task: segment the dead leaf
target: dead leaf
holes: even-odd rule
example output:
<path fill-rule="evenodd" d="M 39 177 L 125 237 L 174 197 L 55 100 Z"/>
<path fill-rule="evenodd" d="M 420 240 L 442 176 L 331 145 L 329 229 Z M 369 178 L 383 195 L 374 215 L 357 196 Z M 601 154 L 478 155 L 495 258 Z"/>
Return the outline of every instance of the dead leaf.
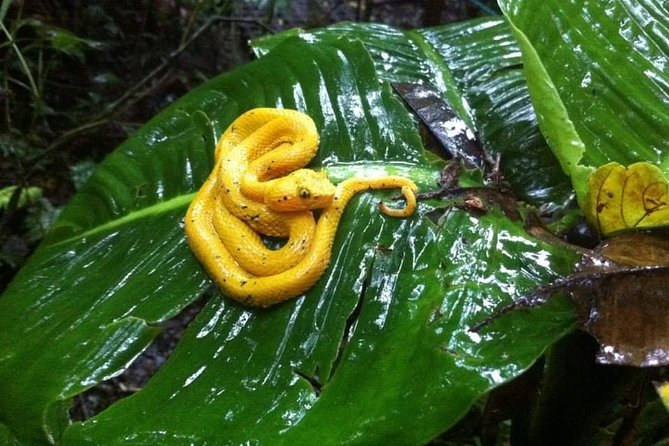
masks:
<path fill-rule="evenodd" d="M 597 363 L 606 364 L 631 365 L 641 367 L 669 365 L 669 238 L 665 229 L 621 234 L 607 240 L 585 257 L 577 272 L 550 285 L 538 288 L 530 295 L 522 297 L 471 329 L 477 331 L 509 311 L 541 305 L 557 295 L 566 294 L 570 296 L 580 316 L 581 328 L 592 335 L 599 343 L 600 349 L 596 357 Z"/>
<path fill-rule="evenodd" d="M 669 365 L 669 267 L 643 267 L 583 277 L 580 286 L 571 288 L 570 294 L 574 303 L 579 310 L 583 322 L 582 329 L 590 333 L 600 343 L 600 350 L 596 357 L 597 362 L 604 364 L 634 365 L 639 367 Z"/>
<path fill-rule="evenodd" d="M 488 160 L 475 133 L 467 125 L 455 112 L 449 104 L 445 102 L 440 93 L 433 87 L 420 84 L 408 83 L 392 83 L 393 88 L 414 112 L 429 132 L 438 142 L 441 147 L 441 155 L 444 151 L 452 158 L 463 159 L 467 168 L 478 168 L 482 169 L 487 167 Z"/>
<path fill-rule="evenodd" d="M 596 255 L 605 257 L 621 265 L 634 266 L 669 266 L 669 231 L 663 230 L 656 230 L 652 231 L 636 231 L 624 233 L 608 239 L 593 250 Z"/>

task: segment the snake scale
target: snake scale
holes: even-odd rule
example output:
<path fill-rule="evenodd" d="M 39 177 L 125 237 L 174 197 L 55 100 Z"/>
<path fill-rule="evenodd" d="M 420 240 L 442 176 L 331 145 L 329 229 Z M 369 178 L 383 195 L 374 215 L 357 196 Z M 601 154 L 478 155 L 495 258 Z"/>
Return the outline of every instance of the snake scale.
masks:
<path fill-rule="evenodd" d="M 242 114 L 228 128 L 216 144 L 214 169 L 192 201 L 186 214 L 185 229 L 190 248 L 224 294 L 251 306 L 266 307 L 297 296 L 311 288 L 320 278 L 328 266 L 337 227 L 347 204 L 354 195 L 364 190 L 400 188 L 407 205 L 401 209 L 393 209 L 380 202 L 380 212 L 393 217 L 408 217 L 415 212 L 417 187 L 410 179 L 397 176 L 347 179 L 335 186 L 321 173 L 305 168 L 318 151 L 319 139 L 315 124 L 308 115 L 294 110 L 270 108 L 257 108 Z M 281 237 L 287 241 L 278 249 L 267 248 L 261 236 Z M 314 217 L 313 210 L 321 210 L 318 219 Z"/>

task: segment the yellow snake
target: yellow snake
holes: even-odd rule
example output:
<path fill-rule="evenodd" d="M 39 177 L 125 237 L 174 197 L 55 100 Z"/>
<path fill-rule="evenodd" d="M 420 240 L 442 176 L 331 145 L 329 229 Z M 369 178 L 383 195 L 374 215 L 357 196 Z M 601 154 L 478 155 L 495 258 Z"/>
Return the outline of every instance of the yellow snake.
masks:
<path fill-rule="evenodd" d="M 346 205 L 357 192 L 372 189 L 400 188 L 407 204 L 403 209 L 391 209 L 381 202 L 379 207 L 382 212 L 392 217 L 408 217 L 415 212 L 417 186 L 405 177 L 349 178 L 335 187 L 324 174 L 305 168 L 317 152 L 319 140 L 316 128 L 310 117 L 300 112 L 284 109 L 260 108 L 246 112 L 235 120 L 219 139 L 216 148 L 214 169 L 194 198 L 186 214 L 185 229 L 189 246 L 211 276 L 226 295 L 249 305 L 266 307 L 299 295 L 311 288 L 323 274 L 329 263 L 336 230 Z M 288 239 L 281 248 L 274 250 L 267 248 L 260 234 Z M 320 215 L 317 222 L 311 209 L 320 209 Z"/>

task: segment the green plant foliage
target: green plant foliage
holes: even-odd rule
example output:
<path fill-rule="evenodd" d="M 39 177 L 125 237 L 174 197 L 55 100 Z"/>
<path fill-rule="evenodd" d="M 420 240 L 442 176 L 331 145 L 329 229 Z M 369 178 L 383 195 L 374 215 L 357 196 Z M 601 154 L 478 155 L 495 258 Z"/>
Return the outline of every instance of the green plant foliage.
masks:
<path fill-rule="evenodd" d="M 625 0 L 617 2 L 564 2 L 557 0 L 501 0 L 500 5 L 508 18 L 523 52 L 526 74 L 534 104 L 541 119 L 540 125 L 563 168 L 572 178 L 572 182 L 581 202 L 586 194 L 588 173 L 594 168 L 613 161 L 626 165 L 645 160 L 659 165 L 665 174 L 669 171 L 669 113 L 666 108 L 669 92 L 666 66 L 669 56 L 664 29 L 669 25 L 669 16 L 661 2 L 656 0 Z"/>
<path fill-rule="evenodd" d="M 36 21 L 32 27 L 38 27 L 45 37 L 51 44 L 52 48 L 63 53 L 76 58 L 80 61 L 84 62 L 84 52 L 82 47 L 86 47 L 96 49 L 102 49 L 103 45 L 99 42 L 93 41 L 89 39 L 84 39 L 77 36 L 69 30 L 55 27 L 47 27 Z"/>
<path fill-rule="evenodd" d="M 21 208 L 29 205 L 39 200 L 42 196 L 42 190 L 38 187 L 27 187 L 20 190 L 16 199 L 16 207 Z M 0 189 L 0 210 L 4 210 L 8 208 L 15 194 L 17 194 L 17 186 L 10 186 Z"/>
<path fill-rule="evenodd" d="M 427 83 L 436 88 L 472 129 L 478 131 L 489 154 L 501 154 L 502 170 L 520 198 L 534 204 L 564 205 L 573 193 L 568 177 L 562 172 L 538 128 L 536 115 L 529 97 L 518 46 L 507 23 L 501 18 L 487 18 L 463 23 L 405 32 L 380 24 L 339 23 L 323 29 L 306 32 L 294 30 L 261 38 L 252 43 L 255 51 L 260 57 L 284 39 L 297 35 L 308 41 L 321 40 L 326 41 L 335 40 L 343 34 L 354 37 L 364 43 L 374 62 L 381 79 L 390 82 L 412 82 Z"/>
<path fill-rule="evenodd" d="M 185 209 L 212 166 L 214 141 L 238 114 L 256 106 L 280 106 L 301 109 L 314 118 L 321 134 L 321 148 L 316 164 L 338 173 L 390 170 L 413 172 L 422 189 L 431 187 L 440 170 L 424 154 L 411 115 L 376 74 L 379 66 L 360 42 L 344 38 L 310 42 L 296 37 L 283 41 L 257 61 L 209 81 L 154 118 L 109 156 L 64 210 L 54 228 L 0 300 L 0 380 L 3 384 L 0 420 L 16 438 L 27 444 L 182 444 L 186 443 L 339 444 L 422 444 L 452 425 L 488 390 L 520 374 L 553 342 L 574 326 L 574 309 L 560 299 L 539 310 L 514 314 L 475 334 L 468 328 L 517 296 L 572 271 L 577 257 L 573 251 L 541 242 L 527 235 L 521 225 L 495 212 L 481 217 L 423 202 L 417 215 L 407 220 L 389 219 L 378 213 L 373 196 L 365 193 L 351 203 L 339 229 L 330 270 L 306 296 L 265 311 L 248 310 L 219 295 L 209 300 L 168 362 L 143 390 L 86 422 L 66 426 L 67 407 L 72 396 L 121 371 L 157 335 L 159 323 L 175 315 L 211 285 L 185 244 L 182 221 Z"/>
<path fill-rule="evenodd" d="M 258 314 L 216 298 L 199 316 L 169 362 L 142 392 L 121 402 L 87 423 L 73 426 L 66 434 L 66 444 L 95 444 L 103 437 L 110 445 L 129 442 L 170 444 L 249 441 L 265 444 L 302 444 L 314 442 L 329 444 L 422 444 L 459 418 L 481 394 L 529 366 L 547 340 L 559 337 L 570 325 L 574 313 L 561 301 L 536 313 L 512 316 L 479 336 L 468 331 L 468 327 L 495 308 L 509 286 L 531 289 L 538 281 L 571 269 L 572 255 L 526 237 L 522 228 L 495 214 L 477 221 L 461 211 L 450 213 L 438 229 L 426 218 L 411 225 L 400 225 L 398 232 L 382 234 L 383 218 L 376 216 L 368 201 L 361 202 L 341 232 L 350 235 L 338 238 L 334 277 L 296 303 Z M 373 240 L 392 251 L 379 253 L 378 248 L 353 249 L 366 243 L 359 230 L 363 222 L 379 237 Z M 354 327 L 345 323 L 356 304 L 362 306 Z M 544 258 L 555 270 L 538 267 L 533 258 Z M 184 408 L 202 404 L 196 413 L 184 414 Z M 147 406 L 161 409 L 146 413 Z M 174 420 L 183 420 L 175 431 Z M 349 272 L 348 264 L 360 265 Z"/>
<path fill-rule="evenodd" d="M 7 427 L 1 424 L 0 425 L 0 443 L 4 446 L 19 446 L 21 445 L 11 433 Z"/>

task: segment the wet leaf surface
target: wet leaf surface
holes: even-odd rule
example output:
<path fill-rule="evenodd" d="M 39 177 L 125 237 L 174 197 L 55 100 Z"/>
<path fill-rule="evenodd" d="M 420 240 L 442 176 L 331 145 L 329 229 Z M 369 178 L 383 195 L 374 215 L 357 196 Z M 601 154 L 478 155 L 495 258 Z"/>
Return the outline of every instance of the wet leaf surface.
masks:
<path fill-rule="evenodd" d="M 536 115 L 529 96 L 518 45 L 506 21 L 497 16 L 465 22 L 404 32 L 385 25 L 375 24 L 343 23 L 307 32 L 285 33 L 264 37 L 253 42 L 254 51 L 261 56 L 286 38 L 298 35 L 308 41 L 337 39 L 343 34 L 361 41 L 370 53 L 381 79 L 394 83 L 420 83 L 433 86 L 469 128 L 478 132 L 490 156 L 501 155 L 501 169 L 519 198 L 533 204 L 549 204 L 555 208 L 565 207 L 573 193 L 568 177 L 564 174 L 538 128 Z"/>
<path fill-rule="evenodd" d="M 223 75 L 198 88 L 151 121 L 101 165 L 92 180 L 68 206 L 52 233 L 0 301 L 0 377 L 4 394 L 0 401 L 0 439 L 37 444 L 62 440 L 64 444 L 210 444 L 219 442 L 273 444 L 422 444 L 454 424 L 480 396 L 523 373 L 552 344 L 576 326 L 576 311 L 568 299 L 548 299 L 554 294 L 586 295 L 575 303 L 607 347 L 615 344 L 612 358 L 639 362 L 666 359 L 629 331 L 613 330 L 633 310 L 640 321 L 649 307 L 635 307 L 629 294 L 648 292 L 634 283 L 666 284 L 666 267 L 604 265 L 572 276 L 579 254 L 564 244 L 548 243 L 528 235 L 524 227 L 492 207 L 463 211 L 433 200 L 422 203 L 417 216 L 403 221 L 384 219 L 376 209 L 377 196 L 360 195 L 350 206 L 338 234 L 332 265 L 325 278 L 305 296 L 268 311 L 248 310 L 218 294 L 207 302 L 164 367 L 138 392 L 85 422 L 66 425 L 70 397 L 123 369 L 158 334 L 160 324 L 197 298 L 211 284 L 186 248 L 180 221 L 188 202 L 211 168 L 213 141 L 240 112 L 259 105 L 301 108 L 316 119 L 323 145 L 316 164 L 327 167 L 333 179 L 356 173 L 409 172 L 422 188 L 432 187 L 441 167 L 425 156 L 410 115 L 385 82 L 432 81 L 465 122 L 478 129 L 491 150 L 507 154 L 514 190 L 533 201 L 562 203 L 571 191 L 536 127 L 537 119 L 528 98 L 517 45 L 503 19 L 485 20 L 406 33 L 380 25 L 343 24 L 313 33 L 293 33 L 268 38 L 259 61 Z M 530 295 L 542 306 L 511 313 L 478 331 L 471 329 L 510 302 L 527 303 Z M 644 336 L 664 336 L 667 325 L 644 328 Z M 604 250 L 619 261 L 628 254 L 622 245 Z M 496 197 L 479 194 L 460 197 L 471 203 L 482 197 L 495 204 Z M 660 292 L 646 297 L 658 306 L 667 305 Z M 655 246 L 645 256 L 664 259 Z"/>
<path fill-rule="evenodd" d="M 521 48 L 526 76 L 542 130 L 564 170 L 572 179 L 572 183 L 582 205 L 587 189 L 588 174 L 595 168 L 614 161 L 625 165 L 645 161 L 656 165 L 666 174 L 669 166 L 669 113 L 666 107 L 669 91 L 666 87 L 669 78 L 665 67 L 669 59 L 669 49 L 664 31 L 669 23 L 669 15 L 663 2 L 658 0 L 623 0 L 615 2 L 566 2 L 559 0 L 502 0 L 499 5 L 507 17 Z M 619 63 L 624 56 L 626 63 Z"/>
<path fill-rule="evenodd" d="M 263 444 L 424 443 L 456 422 L 483 393 L 525 371 L 549 345 L 573 327 L 575 311 L 563 302 L 552 303 L 530 314 L 519 315 L 483 337 L 468 332 L 474 322 L 521 293 L 574 271 L 577 256 L 571 251 L 529 238 L 520 225 L 493 211 L 478 216 L 422 202 L 416 217 L 404 220 L 383 218 L 375 205 L 380 197 L 363 194 L 352 202 L 338 232 L 331 268 L 307 295 L 267 311 L 248 310 L 219 295 L 209 300 L 169 359 L 143 389 L 84 422 L 67 426 L 66 416 L 72 396 L 120 372 L 156 336 L 162 322 L 179 312 L 211 285 L 185 244 L 181 220 L 189 200 L 210 171 L 215 138 L 240 112 L 256 106 L 281 106 L 302 109 L 314 118 L 321 134 L 321 148 L 316 165 L 326 166 L 335 182 L 350 174 L 408 173 L 425 189 L 435 183 L 442 166 L 425 156 L 409 111 L 379 78 L 369 51 L 358 42 L 339 37 L 329 42 L 287 39 L 256 62 L 207 82 L 160 114 L 104 161 L 89 182 L 65 209 L 52 232 L 0 300 L 0 373 L 4 394 L 0 402 L 0 419 L 18 439 L 33 445 L 63 439 L 63 444 L 169 444 L 254 441 Z M 436 224 L 427 214 L 443 215 Z"/>
<path fill-rule="evenodd" d="M 580 205 L 592 226 L 605 236 L 632 228 L 666 225 L 666 175 L 668 166 L 667 97 L 665 65 L 669 55 L 664 32 L 669 16 L 662 2 L 654 0 L 585 3 L 535 0 L 502 0 L 500 5 L 519 44 L 529 89 L 542 131 L 565 172 L 570 176 Z M 666 335 L 667 295 L 665 267 L 643 267 L 648 259 L 657 256 L 658 245 L 639 243 L 637 252 L 629 240 L 607 248 L 617 260 L 632 266 L 613 265 L 605 260 L 582 271 L 543 295 L 542 300 L 560 288 L 573 294 L 583 313 L 588 314 L 589 326 L 603 345 L 600 360 L 640 365 L 666 361 Z M 626 318 L 644 326 L 634 334 L 627 324 Z M 620 55 L 624 55 L 627 63 L 619 65 Z"/>
<path fill-rule="evenodd" d="M 602 364 L 631 365 L 641 367 L 664 366 L 669 365 L 669 267 L 669 240 L 665 231 L 661 231 L 626 233 L 609 239 L 589 253 L 585 253 L 577 272 L 548 286 L 539 288 L 529 295 L 523 297 L 474 328 L 478 331 L 504 314 L 517 309 L 542 305 L 556 296 L 569 295 L 580 314 L 581 328 L 597 338 L 600 348 L 595 360 Z"/>

